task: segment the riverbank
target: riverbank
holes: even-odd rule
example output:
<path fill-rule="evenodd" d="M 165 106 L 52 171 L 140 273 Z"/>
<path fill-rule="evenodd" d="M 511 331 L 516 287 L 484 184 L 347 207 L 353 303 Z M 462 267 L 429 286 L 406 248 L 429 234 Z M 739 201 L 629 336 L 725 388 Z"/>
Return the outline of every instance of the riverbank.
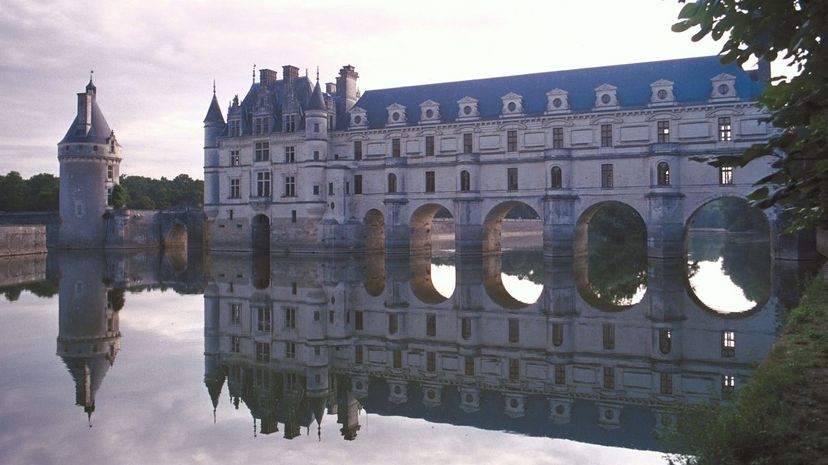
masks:
<path fill-rule="evenodd" d="M 828 464 L 828 286 L 827 266 L 809 287 L 799 306 L 789 313 L 784 334 L 748 383 L 740 390 L 733 404 L 689 408 L 683 413 L 680 430 L 673 439 L 680 451 L 689 455 L 678 458 L 677 462 L 696 465 L 719 464 Z"/>

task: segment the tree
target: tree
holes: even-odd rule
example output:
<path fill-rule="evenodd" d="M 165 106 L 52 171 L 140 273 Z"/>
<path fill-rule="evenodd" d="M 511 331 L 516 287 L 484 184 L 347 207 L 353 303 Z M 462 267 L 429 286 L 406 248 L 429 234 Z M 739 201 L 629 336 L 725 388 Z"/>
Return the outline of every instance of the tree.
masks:
<path fill-rule="evenodd" d="M 774 77 L 758 99 L 759 104 L 769 111 L 768 122 L 777 130 L 767 142 L 753 145 L 741 155 L 716 157 L 708 162 L 715 166 L 727 164 L 743 166 L 760 157 L 770 156 L 775 158 L 772 173 L 757 182 L 758 189 L 749 197 L 762 208 L 778 205 L 794 215 L 794 222 L 790 229 L 797 229 L 828 221 L 828 54 L 825 48 L 825 32 L 828 28 L 828 2 L 820 0 L 699 0 L 683 7 L 673 30 L 677 32 L 698 28 L 691 40 L 697 41 L 709 35 L 716 41 L 728 35 L 720 52 L 724 63 L 736 62 L 741 65 L 754 58 L 771 62 L 781 57 L 796 69 L 797 75 L 786 81 L 780 77 Z"/>
<path fill-rule="evenodd" d="M 120 209 L 126 207 L 129 201 L 129 196 L 128 192 L 126 188 L 119 184 L 115 184 L 112 189 L 111 196 L 111 203 L 112 207 L 116 209 Z"/>

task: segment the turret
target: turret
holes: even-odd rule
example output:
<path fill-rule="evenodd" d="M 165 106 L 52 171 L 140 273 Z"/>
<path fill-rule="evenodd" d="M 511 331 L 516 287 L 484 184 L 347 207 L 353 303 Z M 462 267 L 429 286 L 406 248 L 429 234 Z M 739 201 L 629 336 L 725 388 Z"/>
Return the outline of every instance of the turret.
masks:
<path fill-rule="evenodd" d="M 121 148 L 97 104 L 96 97 L 96 88 L 91 78 L 83 93 L 77 93 L 77 115 L 64 137 L 58 144 L 58 157 L 60 165 L 60 220 L 59 245 L 65 248 L 95 248 L 104 246 L 104 223 L 103 216 L 108 205 L 112 187 L 118 183 L 120 161 L 122 160 Z"/>
<path fill-rule="evenodd" d="M 325 102 L 321 89 L 317 71 L 317 79 L 316 83 L 305 110 L 306 125 L 305 123 L 306 137 L 309 140 L 327 140 L 328 136 L 328 130 L 327 126 L 328 120 L 328 114 Z"/>
<path fill-rule="evenodd" d="M 218 175 L 216 168 L 220 166 L 218 140 L 224 131 L 225 123 L 216 95 L 215 86 L 214 82 L 213 89 L 213 96 L 209 108 L 204 120 L 204 175 L 205 179 L 204 188 L 204 202 L 205 206 L 218 203 L 219 190 Z"/>
<path fill-rule="evenodd" d="M 349 111 L 355 104 L 358 99 L 357 92 L 357 80 L 359 76 L 352 65 L 346 65 L 341 68 L 339 76 L 336 80 L 336 89 L 344 104 L 343 113 Z"/>

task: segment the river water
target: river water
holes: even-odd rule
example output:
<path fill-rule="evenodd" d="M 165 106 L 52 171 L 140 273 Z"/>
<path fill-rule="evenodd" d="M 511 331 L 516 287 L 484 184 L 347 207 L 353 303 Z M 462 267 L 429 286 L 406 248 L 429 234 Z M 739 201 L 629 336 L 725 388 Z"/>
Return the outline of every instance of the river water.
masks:
<path fill-rule="evenodd" d="M 663 463 L 667 446 L 658 437 L 676 426 L 675 405 L 726 399 L 747 380 L 774 343 L 785 310 L 795 304 L 810 268 L 802 264 L 771 261 L 766 243 L 749 235 L 698 233 L 689 240 L 686 261 L 649 260 L 643 248 L 594 243 L 587 255 L 568 260 L 544 260 L 539 250 L 515 250 L 481 260 L 457 260 L 448 253 L 400 260 L 382 257 L 306 259 L 246 255 L 68 252 L 0 261 L 0 407 L 0 464 L 218 463 L 453 463 L 636 464 Z"/>

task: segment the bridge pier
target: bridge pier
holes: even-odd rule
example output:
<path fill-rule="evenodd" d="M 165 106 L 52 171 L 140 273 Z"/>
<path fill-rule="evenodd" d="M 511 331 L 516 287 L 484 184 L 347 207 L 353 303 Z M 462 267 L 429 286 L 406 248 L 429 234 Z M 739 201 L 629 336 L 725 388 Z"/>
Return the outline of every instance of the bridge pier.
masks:
<path fill-rule="evenodd" d="M 387 199 L 383 201 L 386 206 L 385 241 L 385 247 L 386 255 L 391 256 L 407 256 L 410 252 L 411 231 L 406 217 L 403 213 L 404 207 L 409 201 L 405 199 Z"/>
<path fill-rule="evenodd" d="M 543 203 L 543 253 L 545 258 L 573 257 L 574 241 L 577 219 L 575 215 L 575 206 L 578 196 L 570 193 L 546 194 Z"/>
<path fill-rule="evenodd" d="M 684 256 L 684 224 L 682 220 L 683 204 L 684 195 L 677 192 L 666 192 L 653 192 L 647 195 L 649 210 L 646 221 L 648 257 L 663 258 L 680 258 Z"/>
<path fill-rule="evenodd" d="M 455 200 L 454 210 L 455 226 L 455 253 L 456 257 L 480 257 L 483 253 L 482 199 L 478 198 L 461 198 Z"/>
<path fill-rule="evenodd" d="M 782 212 L 776 212 L 775 217 L 768 218 L 771 230 L 773 258 L 780 260 L 814 260 L 820 257 L 817 251 L 816 235 L 816 231 L 812 228 L 788 234 L 783 233 L 784 229 L 791 225 L 794 220 L 789 215 Z"/>

